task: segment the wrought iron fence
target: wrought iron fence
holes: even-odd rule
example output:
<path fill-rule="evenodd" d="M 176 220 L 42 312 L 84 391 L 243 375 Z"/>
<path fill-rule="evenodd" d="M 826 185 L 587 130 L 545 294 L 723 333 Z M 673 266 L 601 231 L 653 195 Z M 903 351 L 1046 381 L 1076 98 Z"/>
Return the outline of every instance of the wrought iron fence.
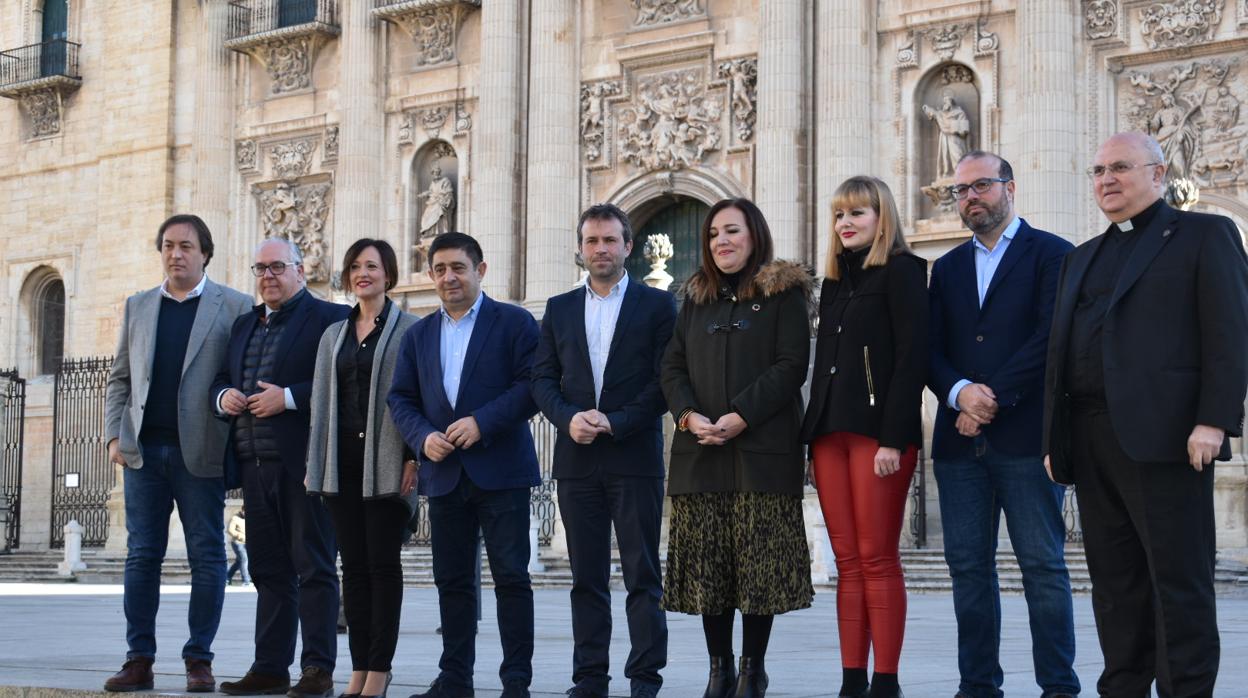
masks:
<path fill-rule="evenodd" d="M 0 52 L 0 88 L 44 77 L 60 75 L 79 79 L 78 51 L 80 44 L 59 39 L 8 50 Z"/>
<path fill-rule="evenodd" d="M 234 0 L 230 4 L 228 39 L 235 39 L 262 33 L 285 27 L 316 23 L 332 27 L 338 27 L 337 0 Z"/>
<path fill-rule="evenodd" d="M 112 357 L 95 357 L 83 359 L 66 359 L 61 362 L 55 377 L 51 546 L 62 547 L 64 543 L 63 527 L 71 520 L 77 520 L 84 528 L 83 546 L 102 546 L 107 539 L 108 529 L 107 500 L 116 480 L 114 466 L 108 461 L 104 433 L 105 398 L 108 374 L 112 363 Z"/>
<path fill-rule="evenodd" d="M 1065 490 L 1063 506 L 1063 515 L 1066 533 L 1065 538 L 1066 543 L 1082 544 L 1083 538 L 1077 501 L 1074 487 L 1067 487 Z"/>
<path fill-rule="evenodd" d="M 538 545 L 549 546 L 553 537 L 556 520 L 555 493 L 557 484 L 552 476 L 554 446 L 558 430 L 540 413 L 530 419 L 530 428 L 534 439 L 542 482 L 538 487 L 531 489 L 530 514 L 539 520 Z M 430 528 L 426 497 L 418 497 L 417 512 L 412 535 L 408 542 L 408 546 L 422 546 L 430 544 Z"/>
<path fill-rule="evenodd" d="M 24 435 L 25 380 L 19 376 L 16 369 L 0 371 L 0 511 L 3 515 L 4 528 L 0 544 L 3 550 L 11 550 L 19 546 L 20 530 L 22 471 L 22 459 Z"/>
<path fill-rule="evenodd" d="M 927 547 L 926 476 L 926 466 L 927 461 L 921 449 L 918 453 L 917 466 L 912 481 L 910 491 L 911 505 L 911 513 L 909 525 L 914 542 L 914 546 L 921 549 Z"/>

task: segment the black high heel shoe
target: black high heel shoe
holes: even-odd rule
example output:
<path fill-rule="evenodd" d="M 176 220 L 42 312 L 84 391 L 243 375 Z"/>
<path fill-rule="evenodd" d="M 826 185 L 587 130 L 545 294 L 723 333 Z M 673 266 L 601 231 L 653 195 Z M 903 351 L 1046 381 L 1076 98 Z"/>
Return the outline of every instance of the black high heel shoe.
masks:
<path fill-rule="evenodd" d="M 710 669 L 708 683 L 703 698 L 731 698 L 737 679 L 735 668 L 734 659 L 732 655 L 722 657 L 714 656 L 710 657 Z"/>
<path fill-rule="evenodd" d="M 762 657 L 747 657 L 743 656 L 740 661 L 740 666 L 735 691 L 732 695 L 735 698 L 764 698 L 769 682 L 768 676 L 764 669 L 764 663 Z"/>
<path fill-rule="evenodd" d="M 354 698 L 385 698 L 388 691 L 388 688 L 392 680 L 393 676 L 392 672 L 387 672 L 385 684 L 382 693 L 376 696 L 370 696 L 362 694 L 358 694 Z"/>

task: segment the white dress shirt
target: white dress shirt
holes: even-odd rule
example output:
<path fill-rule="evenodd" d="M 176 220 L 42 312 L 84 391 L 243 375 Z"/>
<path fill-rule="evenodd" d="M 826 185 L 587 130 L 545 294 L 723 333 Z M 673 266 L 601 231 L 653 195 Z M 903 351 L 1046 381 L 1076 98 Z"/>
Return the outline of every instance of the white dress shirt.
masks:
<path fill-rule="evenodd" d="M 595 390 L 595 405 L 600 399 L 603 387 L 605 370 L 617 322 L 628 283 L 628 275 L 626 271 L 622 277 L 605 296 L 597 295 L 588 279 L 585 284 L 586 294 L 584 317 L 587 343 Z"/>
<path fill-rule="evenodd" d="M 168 280 L 167 277 L 160 287 L 160 292 L 162 296 L 179 303 L 198 297 L 203 293 L 206 286 L 207 278 L 206 273 L 201 275 L 201 279 L 195 287 L 186 294 L 185 298 L 179 299 L 173 295 L 168 290 Z"/>
<path fill-rule="evenodd" d="M 476 300 L 469 310 L 458 320 L 453 319 L 447 312 L 444 306 L 439 309 L 442 320 L 440 336 L 440 361 L 443 374 L 443 388 L 448 401 L 453 409 L 456 404 L 467 350 L 484 296 L 480 291 Z"/>

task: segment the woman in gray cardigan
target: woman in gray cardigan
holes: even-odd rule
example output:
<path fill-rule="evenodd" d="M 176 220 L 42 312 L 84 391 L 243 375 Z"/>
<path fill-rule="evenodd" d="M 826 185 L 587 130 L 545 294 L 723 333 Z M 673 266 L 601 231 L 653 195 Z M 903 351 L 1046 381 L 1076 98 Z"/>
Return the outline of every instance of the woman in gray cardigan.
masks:
<path fill-rule="evenodd" d="M 309 493 L 322 495 L 334 524 L 342 560 L 344 612 L 348 623 L 352 673 L 344 698 L 385 696 L 397 642 L 403 585 L 400 550 L 416 501 L 417 464 L 392 421 L 386 401 L 399 351 L 400 339 L 417 318 L 400 310 L 385 294 L 397 283 L 397 259 L 393 248 L 383 240 L 366 239 L 357 240 L 346 252 L 342 275 L 343 286 L 359 300 L 347 319 L 327 327 L 319 343 L 311 401 L 311 428 L 305 485 Z"/>

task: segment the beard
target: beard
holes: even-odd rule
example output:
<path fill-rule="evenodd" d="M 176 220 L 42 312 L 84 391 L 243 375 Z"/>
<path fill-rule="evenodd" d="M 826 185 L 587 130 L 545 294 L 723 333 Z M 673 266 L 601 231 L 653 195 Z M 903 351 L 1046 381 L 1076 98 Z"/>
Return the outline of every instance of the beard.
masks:
<path fill-rule="evenodd" d="M 963 211 L 959 211 L 960 218 L 963 222 L 973 233 L 982 235 L 990 232 L 1006 220 L 1008 213 L 1008 201 L 1004 198 L 994 206 L 982 201 L 976 204 L 983 207 L 984 211 L 973 216 Z"/>

